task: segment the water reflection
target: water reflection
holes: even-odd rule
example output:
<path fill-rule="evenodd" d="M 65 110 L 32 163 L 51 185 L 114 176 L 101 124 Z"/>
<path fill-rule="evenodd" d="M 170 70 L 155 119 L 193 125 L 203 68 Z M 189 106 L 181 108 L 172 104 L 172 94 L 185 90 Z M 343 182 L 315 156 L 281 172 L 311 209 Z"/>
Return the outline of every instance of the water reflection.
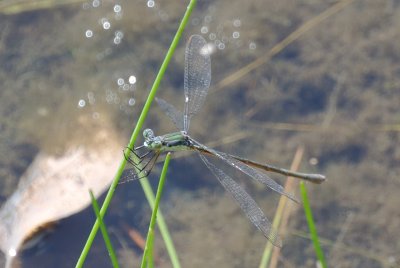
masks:
<path fill-rule="evenodd" d="M 365 251 L 333 251 L 331 262 L 342 267 L 379 267 L 399 261 L 394 253 L 400 250 L 393 240 L 399 229 L 397 217 L 399 158 L 398 112 L 399 86 L 396 63 L 397 48 L 393 42 L 398 35 L 398 5 L 392 3 L 389 9 L 383 4 L 368 2 L 349 7 L 316 26 L 280 52 L 240 78 L 210 89 L 211 97 L 193 130 L 193 135 L 204 141 L 230 136 L 239 129 L 245 132 L 247 148 L 234 148 L 227 143 L 223 150 L 257 159 L 264 159 L 287 166 L 291 159 L 291 152 L 301 143 L 305 144 L 307 161 L 303 161 L 303 168 L 327 173 L 331 179 L 327 185 L 313 192 L 314 206 L 320 234 L 332 242 L 345 231 L 341 245 Z M 62 156 L 71 144 L 90 144 L 92 131 L 76 133 L 79 119 L 82 115 L 95 121 L 110 118 L 106 127 L 122 135 L 121 150 L 135 121 L 185 7 L 181 2 L 154 1 L 150 9 L 147 1 L 111 2 L 94 0 L 81 5 L 25 13 L 0 18 L 5 30 L 0 33 L 0 51 L 2 88 L 0 102 L 0 165 L 2 202 L 13 192 L 21 175 L 39 152 Z M 200 266 L 231 267 L 237 265 L 256 268 L 265 240 L 254 234 L 229 198 L 222 198 L 218 188 L 209 181 L 205 170 L 196 170 L 190 160 L 177 162 L 171 170 L 165 208 L 184 268 L 194 263 Z M 202 34 L 215 47 L 213 67 L 215 83 L 253 61 L 267 58 L 270 49 L 307 21 L 329 7 L 333 3 L 302 1 L 250 1 L 200 1 L 185 35 Z M 148 217 L 143 215 L 139 197 L 138 184 L 127 184 L 118 196 L 110 220 L 120 219 L 144 232 Z M 182 41 L 166 75 L 159 93 L 163 98 L 170 99 L 179 107 L 183 72 Z M 309 241 L 290 234 L 285 240 L 284 259 L 300 268 L 313 260 Z M 48 247 L 46 238 L 41 247 L 31 250 L 32 256 L 74 259 L 83 242 L 74 243 L 56 229 L 59 248 L 53 251 Z M 159 111 L 155 106 L 145 125 L 161 132 L 170 131 Z M 272 215 L 276 202 L 255 186 L 249 186 L 267 213 Z M 306 230 L 302 214 L 298 212 L 291 220 L 292 229 Z M 127 239 L 130 249 L 139 257 L 140 251 Z M 74 219 L 78 227 L 89 213 Z M 353 220 L 343 229 L 349 211 Z M 369 250 L 380 257 L 372 261 L 368 255 Z M 354 144 L 362 153 L 354 157 Z M 75 252 L 68 255 L 66 249 L 74 246 Z M 90 264 L 101 267 L 92 257 Z M 342 72 L 347 74 L 345 79 L 339 79 Z M 329 118 L 327 126 L 319 126 Z M 196 189 L 181 186 L 194 185 Z"/>

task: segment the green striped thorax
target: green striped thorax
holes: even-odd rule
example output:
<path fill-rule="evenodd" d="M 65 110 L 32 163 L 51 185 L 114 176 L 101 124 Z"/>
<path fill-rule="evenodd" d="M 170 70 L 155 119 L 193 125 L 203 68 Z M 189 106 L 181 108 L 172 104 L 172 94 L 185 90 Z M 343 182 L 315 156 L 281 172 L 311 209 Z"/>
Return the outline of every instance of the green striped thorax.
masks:
<path fill-rule="evenodd" d="M 143 136 L 145 140 L 144 142 L 144 146 L 149 149 L 163 152 L 166 151 L 179 151 L 190 150 L 191 148 L 189 147 L 191 144 L 189 137 L 184 131 L 178 132 L 170 133 L 160 136 L 155 136 L 153 130 L 149 129 L 145 129 L 143 132 Z"/>

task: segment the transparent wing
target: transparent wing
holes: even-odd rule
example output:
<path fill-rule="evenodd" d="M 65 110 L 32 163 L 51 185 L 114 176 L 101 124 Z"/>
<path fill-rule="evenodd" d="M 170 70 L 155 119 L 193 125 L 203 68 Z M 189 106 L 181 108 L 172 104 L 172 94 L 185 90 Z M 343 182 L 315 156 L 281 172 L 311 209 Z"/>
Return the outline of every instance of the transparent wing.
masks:
<path fill-rule="evenodd" d="M 238 169 L 252 178 L 257 181 L 265 185 L 274 191 L 285 196 L 298 203 L 299 203 L 299 200 L 293 195 L 284 191 L 284 187 L 282 186 L 272 179 L 267 175 L 258 170 L 247 165 L 231 157 L 227 154 L 225 153 L 216 151 L 212 149 L 213 151 L 217 152 L 217 157 L 218 157 L 237 169 Z"/>
<path fill-rule="evenodd" d="M 182 131 L 183 129 L 183 116 L 182 112 L 176 109 L 175 107 L 164 100 L 160 98 L 155 98 L 155 99 L 159 106 L 163 111 L 173 122 L 179 131 Z"/>
<path fill-rule="evenodd" d="M 211 79 L 211 69 L 210 50 L 204 38 L 198 35 L 194 35 L 190 37 L 187 45 L 185 55 L 185 64 L 184 85 L 185 99 L 183 124 L 184 126 L 183 131 L 188 132 L 191 117 L 199 111 L 203 104 L 207 95 Z"/>
<path fill-rule="evenodd" d="M 239 170 L 247 175 L 253 179 L 265 185 L 274 191 L 289 198 L 295 202 L 299 203 L 295 196 L 289 193 L 285 192 L 283 187 L 276 182 L 267 175 L 258 170 L 251 167 L 233 158 L 229 155 L 225 153 L 217 151 L 211 148 L 209 148 L 202 144 L 196 141 L 191 138 L 192 142 L 199 146 L 204 152 L 215 156 L 219 158 L 231 166 Z"/>
<path fill-rule="evenodd" d="M 205 164 L 212 172 L 217 178 L 221 184 L 232 196 L 238 203 L 242 210 L 249 219 L 264 235 L 272 244 L 276 246 L 281 247 L 281 241 L 277 233 L 273 228 L 271 224 L 257 204 L 247 192 L 229 176 L 209 162 L 204 155 L 199 154 L 200 157 Z"/>

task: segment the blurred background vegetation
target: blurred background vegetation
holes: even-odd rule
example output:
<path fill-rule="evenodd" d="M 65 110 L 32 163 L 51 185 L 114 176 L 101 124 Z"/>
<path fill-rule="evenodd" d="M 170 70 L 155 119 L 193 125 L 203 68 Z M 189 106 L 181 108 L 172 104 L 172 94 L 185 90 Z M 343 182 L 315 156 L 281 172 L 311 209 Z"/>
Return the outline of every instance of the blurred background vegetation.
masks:
<path fill-rule="evenodd" d="M 308 0 L 223 1 L 199 1 L 186 32 L 186 38 L 193 34 L 202 34 L 216 48 L 212 58 L 213 75 L 210 94 L 203 110 L 192 122 L 191 135 L 204 142 L 220 141 L 224 143 L 221 150 L 288 167 L 297 147 L 303 145 L 306 151 L 300 170 L 325 174 L 330 181 L 318 186 L 310 186 L 312 203 L 319 233 L 326 241 L 324 246 L 328 263 L 333 267 L 394 267 L 400 263 L 400 212 L 398 208 L 400 185 L 400 45 L 400 2 L 393 0 L 364 0 L 342 1 Z M 78 120 L 80 115 L 87 115 L 95 121 L 102 117 L 110 121 L 106 126 L 119 130 L 122 142 L 126 143 L 145 98 L 187 4 L 182 1 L 46 1 L 24 2 L 0 1 L 0 103 L 0 194 L 2 203 L 15 188 L 21 175 L 40 150 L 61 155 L 70 144 L 89 142 L 93 129 L 88 126 L 82 130 Z M 196 157 L 172 160 L 163 206 L 183 267 L 257 267 L 266 240 L 251 225 Z M 72 267 L 94 219 L 90 210 L 62 221 L 53 234 L 21 255 L 22 267 Z M 149 219 L 149 211 L 137 182 L 120 186 L 107 218 L 121 258 L 130 263 L 138 263 L 141 251 L 130 239 L 127 230 L 144 232 Z M 316 267 L 311 242 L 300 236 L 307 231 L 304 214 L 299 207 L 290 220 L 290 229 L 284 240 L 280 267 Z M 185 45 L 182 41 L 158 94 L 178 107 L 183 107 L 183 58 Z M 243 180 L 244 184 L 262 206 L 267 216 L 272 217 L 278 197 L 269 191 Z M 344 3 L 341 8 L 311 27 L 277 53 L 270 53 L 273 47 L 298 29 L 339 3 Z M 172 125 L 155 106 L 146 124 L 160 133 L 174 130 Z M 107 255 L 100 239 L 88 261 L 88 267 L 108 267 Z M 161 241 L 157 239 L 159 263 L 156 267 L 170 267 Z M 236 72 L 253 63 L 254 67 L 240 75 Z"/>

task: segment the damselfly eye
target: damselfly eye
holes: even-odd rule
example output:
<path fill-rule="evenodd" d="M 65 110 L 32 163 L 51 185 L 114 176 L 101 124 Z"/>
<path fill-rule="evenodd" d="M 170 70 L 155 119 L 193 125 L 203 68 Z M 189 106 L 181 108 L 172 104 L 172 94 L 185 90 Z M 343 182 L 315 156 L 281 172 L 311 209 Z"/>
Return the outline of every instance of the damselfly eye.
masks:
<path fill-rule="evenodd" d="M 150 139 L 154 138 L 154 132 L 150 129 L 145 129 L 143 132 L 143 137 L 146 139 Z"/>

